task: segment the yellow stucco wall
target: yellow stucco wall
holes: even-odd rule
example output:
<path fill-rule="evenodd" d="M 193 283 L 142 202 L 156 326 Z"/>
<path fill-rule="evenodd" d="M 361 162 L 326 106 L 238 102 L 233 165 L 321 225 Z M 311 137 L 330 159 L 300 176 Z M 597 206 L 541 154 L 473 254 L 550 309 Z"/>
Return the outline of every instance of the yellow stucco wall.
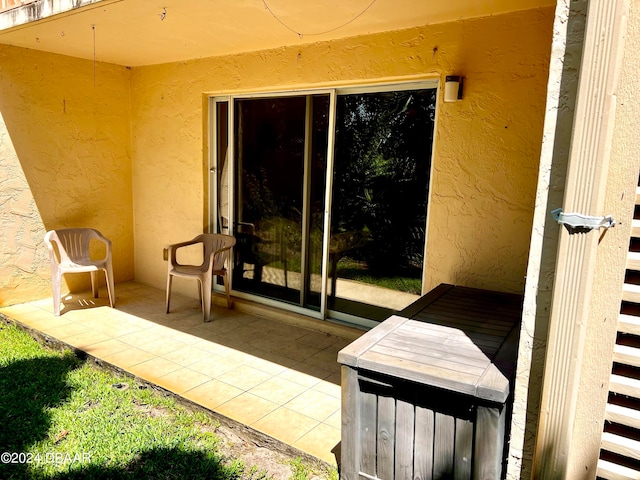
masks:
<path fill-rule="evenodd" d="M 132 69 L 132 141 L 137 280 L 162 288 L 166 273 L 161 251 L 166 244 L 199 234 L 204 229 L 206 186 L 206 94 L 279 90 L 368 83 L 388 79 L 442 78 L 448 74 L 461 74 L 466 77 L 464 101 L 438 105 L 427 254 L 425 290 L 443 282 L 515 292 L 523 291 L 535 191 L 544 108 L 553 9 L 534 10 L 291 48 Z"/>
<path fill-rule="evenodd" d="M 442 282 L 519 292 L 523 289 L 540 144 L 553 10 L 547 8 L 288 48 L 132 69 L 0 45 L 0 112 L 5 123 L 2 136 L 12 153 L 1 161 L 11 164 L 11 179 L 21 178 L 21 204 L 30 203 L 31 217 L 21 216 L 33 257 L 26 269 L 15 263 L 15 256 L 26 249 L 12 242 L 15 216 L 9 203 L 2 203 L 0 225 L 5 233 L 0 253 L 11 265 L 10 280 L 0 284 L 0 303 L 15 303 L 15 299 L 48 294 L 48 264 L 40 239 L 46 229 L 88 225 L 99 229 L 114 241 L 115 280 L 135 279 L 163 289 L 166 279 L 166 267 L 161 252 L 167 244 L 196 235 L 206 227 L 207 175 L 207 95 L 238 92 L 267 91 L 424 79 L 441 79 L 449 73 L 466 76 L 464 101 L 438 105 L 426 264 L 425 291 Z"/>
<path fill-rule="evenodd" d="M 96 228 L 113 241 L 114 277 L 119 281 L 133 279 L 133 237 L 130 136 L 129 69 L 103 64 L 30 50 L 0 45 L 0 217 L 0 306 L 51 295 L 48 253 L 42 239 L 46 229 L 86 226 Z M 69 278 L 69 286 L 75 289 L 88 287 L 88 276 Z"/>

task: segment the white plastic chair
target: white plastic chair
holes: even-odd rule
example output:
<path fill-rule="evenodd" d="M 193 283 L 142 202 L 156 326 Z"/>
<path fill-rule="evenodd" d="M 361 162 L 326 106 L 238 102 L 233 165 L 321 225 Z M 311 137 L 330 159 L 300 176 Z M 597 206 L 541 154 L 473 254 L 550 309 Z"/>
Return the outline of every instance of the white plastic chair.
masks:
<path fill-rule="evenodd" d="M 166 313 L 170 312 L 170 300 L 172 280 L 174 276 L 186 278 L 192 278 L 197 280 L 199 284 L 199 296 L 202 306 L 204 322 L 210 321 L 212 277 L 219 276 L 223 277 L 227 300 L 227 306 L 231 309 L 231 304 L 227 271 L 225 266 L 230 250 L 235 244 L 236 240 L 233 236 L 221 234 L 202 234 L 189 241 L 173 244 L 168 247 L 168 269 L 166 299 Z M 180 248 L 202 244 L 203 252 L 203 261 L 201 265 L 184 265 L 179 263 L 177 259 L 177 252 Z"/>
<path fill-rule="evenodd" d="M 98 298 L 97 272 L 104 270 L 110 305 L 113 309 L 115 304 L 114 287 L 114 280 L 112 268 L 112 246 L 111 241 L 102 235 L 99 231 L 89 228 L 72 228 L 66 229 L 51 230 L 46 233 L 44 239 L 49 251 L 52 275 L 52 281 L 54 312 L 56 316 L 60 316 L 61 286 L 63 275 L 67 273 L 82 273 L 87 272 L 91 274 L 91 282 L 93 297 Z M 93 240 L 101 242 L 105 245 L 106 251 L 105 257 L 101 259 L 90 259 L 90 245 Z"/>

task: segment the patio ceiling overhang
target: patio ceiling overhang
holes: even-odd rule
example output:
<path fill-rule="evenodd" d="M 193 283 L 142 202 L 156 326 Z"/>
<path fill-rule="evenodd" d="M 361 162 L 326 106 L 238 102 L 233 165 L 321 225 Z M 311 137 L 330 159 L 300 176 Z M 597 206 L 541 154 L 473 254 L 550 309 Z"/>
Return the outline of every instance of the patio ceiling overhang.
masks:
<path fill-rule="evenodd" d="M 21 6 L 0 13 L 0 43 L 132 67 L 181 61 L 261 50 L 421 26 L 553 5 L 554 0 L 355 0 L 347 2 L 340 0 L 319 0 L 308 2 L 296 0 L 161 0 L 25 0 Z"/>

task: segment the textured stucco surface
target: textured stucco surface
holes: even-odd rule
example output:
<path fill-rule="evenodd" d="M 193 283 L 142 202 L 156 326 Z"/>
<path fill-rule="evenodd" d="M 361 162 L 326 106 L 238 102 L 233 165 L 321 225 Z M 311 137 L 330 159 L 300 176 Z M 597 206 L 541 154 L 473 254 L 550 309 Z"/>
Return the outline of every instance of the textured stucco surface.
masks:
<path fill-rule="evenodd" d="M 129 69 L 14 47 L 0 46 L 0 165 L 2 169 L 0 180 L 0 269 L 0 304 L 9 304 L 50 295 L 48 254 L 42 238 L 46 230 L 67 227 L 95 227 L 113 241 L 114 275 L 117 282 L 133 278 L 133 247 L 129 96 Z M 85 288 L 88 284 L 88 278 L 69 276 L 69 288 Z"/>
<path fill-rule="evenodd" d="M 515 292 L 523 291 L 541 139 L 553 9 L 538 9 L 530 11 L 418 28 L 292 48 L 284 48 L 234 56 L 136 68 L 132 69 L 132 144 L 137 280 L 162 288 L 165 281 L 165 264 L 160 261 L 164 245 L 202 232 L 206 215 L 206 94 L 282 90 L 397 80 L 439 78 L 454 72 L 466 76 L 464 101 L 438 105 L 430 215 L 428 231 L 425 290 L 443 282 Z"/>
<path fill-rule="evenodd" d="M 594 276 L 593 294 L 589 301 L 589 314 L 572 442 L 571 455 L 568 461 L 567 478 L 594 478 L 596 470 L 612 363 L 613 347 L 615 342 L 625 266 L 634 211 L 636 186 L 640 169 L 640 139 L 637 134 L 640 130 L 640 99 L 637 94 L 640 90 L 640 82 L 637 76 L 640 66 L 640 3 L 631 1 L 621 71 L 618 87 L 613 93 L 617 96 L 614 130 L 603 214 L 612 215 L 618 223 L 615 228 L 609 230 L 599 243 Z"/>
<path fill-rule="evenodd" d="M 584 2 L 573 2 L 575 12 L 569 16 L 568 1 L 558 6 L 555 16 L 547 92 L 547 101 L 534 214 L 522 318 L 514 399 L 507 479 L 531 478 L 540 408 L 540 400 L 555 271 L 560 227 L 548 212 L 562 206 L 572 130 L 578 75 L 582 53 L 582 36 L 586 14 Z"/>

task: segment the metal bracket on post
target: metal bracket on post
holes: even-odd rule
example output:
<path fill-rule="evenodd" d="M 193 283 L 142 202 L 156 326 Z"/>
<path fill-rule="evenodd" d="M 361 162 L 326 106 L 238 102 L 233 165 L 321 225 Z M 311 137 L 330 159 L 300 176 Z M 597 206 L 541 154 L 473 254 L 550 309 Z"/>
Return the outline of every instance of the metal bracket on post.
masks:
<path fill-rule="evenodd" d="M 563 213 L 562 208 L 558 208 L 551 212 L 555 220 L 566 227 L 570 234 L 581 233 L 586 233 L 592 230 L 602 228 L 607 229 L 613 227 L 616 223 L 612 216 L 589 216 L 577 213 Z"/>

